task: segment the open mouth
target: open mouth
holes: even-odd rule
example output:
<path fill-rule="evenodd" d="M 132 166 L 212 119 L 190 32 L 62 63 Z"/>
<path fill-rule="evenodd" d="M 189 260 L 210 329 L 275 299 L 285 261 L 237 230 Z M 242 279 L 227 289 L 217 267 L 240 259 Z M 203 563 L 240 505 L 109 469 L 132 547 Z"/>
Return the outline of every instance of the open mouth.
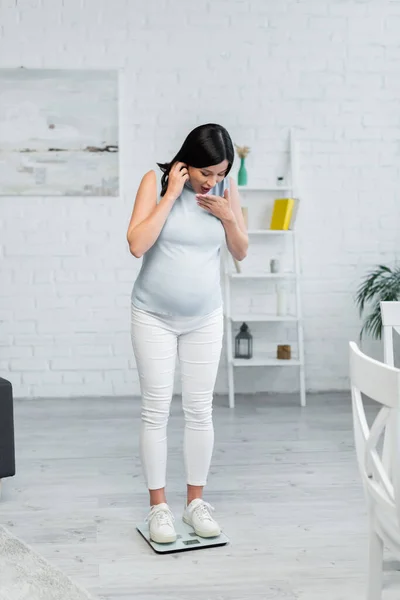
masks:
<path fill-rule="evenodd" d="M 211 189 L 212 188 L 207 188 L 202 186 L 201 189 L 201 190 L 203 194 L 207 194 Z"/>

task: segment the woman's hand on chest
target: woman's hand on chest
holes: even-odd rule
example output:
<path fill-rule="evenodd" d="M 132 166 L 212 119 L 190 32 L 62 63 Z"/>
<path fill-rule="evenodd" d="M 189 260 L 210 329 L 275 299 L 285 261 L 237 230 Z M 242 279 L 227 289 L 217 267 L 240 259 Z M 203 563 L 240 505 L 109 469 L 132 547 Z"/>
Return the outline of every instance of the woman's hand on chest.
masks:
<path fill-rule="evenodd" d="M 208 194 L 205 195 L 201 194 L 196 194 L 197 205 L 209 213 L 220 219 L 223 223 L 235 220 L 235 216 L 232 210 L 229 191 L 227 188 L 224 192 L 224 196 L 219 196 Z"/>

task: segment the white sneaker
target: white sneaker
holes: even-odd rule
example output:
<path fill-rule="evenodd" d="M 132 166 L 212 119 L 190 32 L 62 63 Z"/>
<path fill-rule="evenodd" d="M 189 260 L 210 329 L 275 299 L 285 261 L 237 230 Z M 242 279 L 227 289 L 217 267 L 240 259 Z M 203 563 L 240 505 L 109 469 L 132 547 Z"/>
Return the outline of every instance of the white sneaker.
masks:
<path fill-rule="evenodd" d="M 215 537 L 219 536 L 221 533 L 220 527 L 210 514 L 214 509 L 212 506 L 201 499 L 194 499 L 185 509 L 183 516 L 183 521 L 192 527 L 197 535 L 204 538 Z"/>
<path fill-rule="evenodd" d="M 177 536 L 173 523 L 175 520 L 171 511 L 166 503 L 161 503 L 152 507 L 146 520 L 149 524 L 150 539 L 159 544 L 176 542 Z"/>

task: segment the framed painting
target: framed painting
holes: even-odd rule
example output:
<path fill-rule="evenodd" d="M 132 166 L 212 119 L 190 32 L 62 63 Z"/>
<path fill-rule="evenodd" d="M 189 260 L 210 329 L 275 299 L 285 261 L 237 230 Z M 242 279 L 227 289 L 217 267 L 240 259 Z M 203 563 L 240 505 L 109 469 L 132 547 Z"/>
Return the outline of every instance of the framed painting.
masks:
<path fill-rule="evenodd" d="M 119 195 L 118 124 L 118 71 L 94 70 L 53 70 L 20 68 L 16 69 L 0 69 L 0 196 L 115 196 Z"/>

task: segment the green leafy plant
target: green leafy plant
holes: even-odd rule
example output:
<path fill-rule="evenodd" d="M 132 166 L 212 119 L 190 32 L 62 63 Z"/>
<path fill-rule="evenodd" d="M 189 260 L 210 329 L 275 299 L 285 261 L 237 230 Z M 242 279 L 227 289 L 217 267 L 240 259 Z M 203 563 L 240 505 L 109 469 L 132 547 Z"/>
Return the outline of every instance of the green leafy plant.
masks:
<path fill-rule="evenodd" d="M 400 267 L 398 266 L 392 269 L 384 265 L 379 265 L 367 274 L 360 284 L 356 294 L 356 304 L 359 310 L 360 317 L 366 312 L 368 306 L 370 311 L 365 318 L 360 334 L 360 340 L 364 333 L 370 335 L 376 339 L 381 339 L 382 331 L 382 324 L 380 306 L 380 301 L 398 301 L 400 298 Z"/>

